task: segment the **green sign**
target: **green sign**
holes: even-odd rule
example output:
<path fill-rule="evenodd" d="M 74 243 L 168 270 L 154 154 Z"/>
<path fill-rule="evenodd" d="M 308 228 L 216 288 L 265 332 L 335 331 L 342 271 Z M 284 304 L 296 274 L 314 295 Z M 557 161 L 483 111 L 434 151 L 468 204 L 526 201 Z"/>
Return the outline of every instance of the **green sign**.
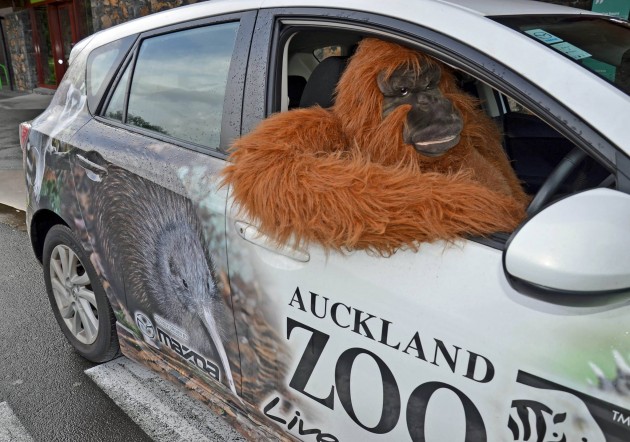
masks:
<path fill-rule="evenodd" d="M 630 0 L 593 0 L 592 11 L 606 14 L 611 16 L 618 17 L 625 19 L 628 19 L 630 14 Z"/>
<path fill-rule="evenodd" d="M 590 58 L 585 58 L 587 59 L 581 60 L 582 64 L 589 68 L 592 71 L 600 75 L 610 81 L 614 83 L 616 72 L 616 66 L 600 61 Z"/>

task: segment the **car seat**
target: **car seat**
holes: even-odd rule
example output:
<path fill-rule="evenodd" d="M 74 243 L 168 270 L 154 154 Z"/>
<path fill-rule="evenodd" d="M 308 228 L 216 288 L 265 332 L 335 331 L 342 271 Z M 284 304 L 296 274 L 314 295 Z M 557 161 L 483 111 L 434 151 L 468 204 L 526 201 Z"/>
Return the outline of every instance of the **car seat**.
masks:
<path fill-rule="evenodd" d="M 324 108 L 330 108 L 334 102 L 334 92 L 337 84 L 347 64 L 348 57 L 332 56 L 323 60 L 313 71 L 305 87 L 301 97 L 299 107 L 303 108 L 318 105 Z"/>

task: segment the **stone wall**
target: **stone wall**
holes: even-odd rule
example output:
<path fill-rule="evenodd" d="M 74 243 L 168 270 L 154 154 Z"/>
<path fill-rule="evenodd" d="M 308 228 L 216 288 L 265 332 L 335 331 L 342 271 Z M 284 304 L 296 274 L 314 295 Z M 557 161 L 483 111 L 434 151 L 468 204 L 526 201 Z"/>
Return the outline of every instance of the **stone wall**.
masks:
<path fill-rule="evenodd" d="M 199 2 L 205 0 L 91 0 L 93 27 L 95 32 L 140 17 L 164 10 L 180 6 Z"/>
<path fill-rule="evenodd" d="M 8 49 L 10 54 L 15 88 L 22 91 L 29 91 L 37 87 L 38 82 L 37 76 L 35 52 L 31 25 L 30 14 L 28 10 L 22 10 L 6 15 L 3 23 Z M 94 32 L 146 15 L 175 7 L 199 2 L 205 0 L 89 0 L 93 27 Z"/>
<path fill-rule="evenodd" d="M 96 32 L 127 21 L 149 14 L 150 12 L 149 0 L 91 0 L 93 27 L 94 31 Z"/>
<path fill-rule="evenodd" d="M 23 91 L 29 91 L 37 87 L 37 80 L 35 50 L 33 41 L 30 16 L 28 9 L 5 15 L 4 25 L 7 44 L 11 59 L 15 89 Z"/>
<path fill-rule="evenodd" d="M 151 13 L 159 12 L 160 11 L 170 9 L 176 7 L 190 4 L 197 3 L 205 0 L 150 0 L 151 9 Z"/>

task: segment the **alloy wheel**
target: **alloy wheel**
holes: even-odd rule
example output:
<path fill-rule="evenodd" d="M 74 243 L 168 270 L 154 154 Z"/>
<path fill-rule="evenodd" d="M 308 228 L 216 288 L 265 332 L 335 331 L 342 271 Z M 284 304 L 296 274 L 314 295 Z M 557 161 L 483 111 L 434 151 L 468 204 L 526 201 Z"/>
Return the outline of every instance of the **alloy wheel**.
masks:
<path fill-rule="evenodd" d="M 60 244 L 53 249 L 50 262 L 50 275 L 54 297 L 62 318 L 72 335 L 80 342 L 87 345 L 94 343 L 98 335 L 99 323 L 96 297 L 92 288 L 90 279 L 76 253 L 66 245 Z"/>

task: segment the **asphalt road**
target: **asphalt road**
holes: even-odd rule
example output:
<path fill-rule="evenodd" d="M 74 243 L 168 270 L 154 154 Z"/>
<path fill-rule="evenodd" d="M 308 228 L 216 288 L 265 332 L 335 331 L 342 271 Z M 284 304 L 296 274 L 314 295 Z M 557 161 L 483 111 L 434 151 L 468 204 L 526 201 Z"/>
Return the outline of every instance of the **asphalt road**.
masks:
<path fill-rule="evenodd" d="M 77 355 L 66 341 L 53 316 L 44 286 L 41 267 L 33 255 L 23 224 L 23 212 L 18 212 L 5 206 L 0 206 L 0 317 L 0 404 L 6 402 L 22 424 L 35 441 L 91 442 L 96 441 L 151 441 L 146 434 L 98 388 L 83 371 L 93 365 Z"/>

